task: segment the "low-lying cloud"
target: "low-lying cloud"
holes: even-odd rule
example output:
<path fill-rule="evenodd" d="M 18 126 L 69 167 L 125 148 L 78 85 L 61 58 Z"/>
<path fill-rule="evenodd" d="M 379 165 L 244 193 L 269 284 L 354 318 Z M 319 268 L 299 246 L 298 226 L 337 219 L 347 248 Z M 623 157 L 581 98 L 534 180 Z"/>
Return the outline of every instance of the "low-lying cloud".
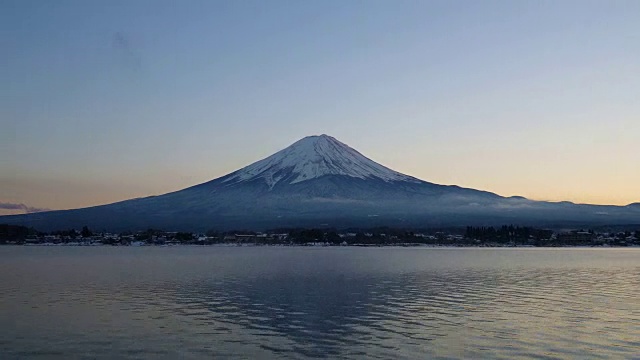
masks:
<path fill-rule="evenodd" d="M 22 203 L 14 203 L 0 202 L 0 210 L 8 210 L 21 211 L 25 213 L 33 213 L 47 211 L 52 210 L 47 208 L 42 208 L 32 207 Z"/>

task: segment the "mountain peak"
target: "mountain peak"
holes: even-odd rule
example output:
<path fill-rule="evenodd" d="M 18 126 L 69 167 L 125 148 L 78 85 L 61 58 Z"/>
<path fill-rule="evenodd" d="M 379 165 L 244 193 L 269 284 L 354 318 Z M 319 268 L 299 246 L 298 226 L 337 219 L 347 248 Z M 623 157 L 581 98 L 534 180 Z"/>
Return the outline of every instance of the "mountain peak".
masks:
<path fill-rule="evenodd" d="M 326 134 L 304 137 L 286 148 L 264 159 L 252 164 L 233 173 L 224 182 L 239 182 L 263 179 L 271 188 L 281 181 L 285 181 L 289 184 L 293 184 L 314 179 L 327 175 L 340 175 L 363 179 L 378 179 L 386 182 L 395 181 L 404 181 L 419 182 L 419 180 L 392 170 L 369 159 L 351 147 Z"/>
<path fill-rule="evenodd" d="M 309 140 L 316 140 L 327 139 L 331 139 L 335 140 L 335 138 L 329 135 L 325 134 L 322 134 L 318 135 L 313 135 L 307 136 L 301 139 L 302 140 L 308 139 Z"/>
<path fill-rule="evenodd" d="M 315 135 L 307 136 L 297 141 L 288 147 L 309 146 L 319 144 L 324 144 L 331 143 L 348 147 L 347 145 L 342 143 L 333 137 L 325 134 Z"/>

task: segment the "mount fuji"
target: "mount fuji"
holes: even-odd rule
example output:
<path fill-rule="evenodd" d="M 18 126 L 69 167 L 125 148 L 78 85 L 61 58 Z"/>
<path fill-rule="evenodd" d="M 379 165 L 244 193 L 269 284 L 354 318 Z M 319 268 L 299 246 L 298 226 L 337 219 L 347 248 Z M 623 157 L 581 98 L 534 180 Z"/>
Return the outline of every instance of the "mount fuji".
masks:
<path fill-rule="evenodd" d="M 328 135 L 306 137 L 264 159 L 222 177 L 172 193 L 80 209 L 53 211 L 0 217 L 0 223 L 30 226 L 43 231 L 88 226 L 95 230 L 119 231 L 152 228 L 193 231 L 243 229 L 265 229 L 283 227 L 342 227 L 402 226 L 413 227 L 518 224 L 545 226 L 575 225 L 640 224 L 640 207 L 634 206 L 580 205 L 567 202 L 555 203 L 534 201 L 519 197 L 503 197 L 493 193 L 455 186 L 439 185 L 397 172 L 375 162 L 343 143 Z"/>

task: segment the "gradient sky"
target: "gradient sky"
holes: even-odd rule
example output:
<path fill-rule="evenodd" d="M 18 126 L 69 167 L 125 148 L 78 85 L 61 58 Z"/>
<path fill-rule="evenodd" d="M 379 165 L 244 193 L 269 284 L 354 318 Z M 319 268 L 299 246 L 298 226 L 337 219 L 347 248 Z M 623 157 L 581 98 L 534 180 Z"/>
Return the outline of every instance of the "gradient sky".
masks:
<path fill-rule="evenodd" d="M 308 135 L 327 133 L 355 148 L 367 156 L 398 171 L 436 183 L 461 185 L 508 195 L 520 195 L 539 200 L 561 200 L 605 204 L 626 204 L 640 200 L 640 0 L 464 1 L 344 0 L 298 1 L 164 1 L 160 0 L 92 1 L 3 0 L 0 6 L 0 202 L 55 209 L 88 206 L 172 191 L 215 178 L 267 156 Z"/>

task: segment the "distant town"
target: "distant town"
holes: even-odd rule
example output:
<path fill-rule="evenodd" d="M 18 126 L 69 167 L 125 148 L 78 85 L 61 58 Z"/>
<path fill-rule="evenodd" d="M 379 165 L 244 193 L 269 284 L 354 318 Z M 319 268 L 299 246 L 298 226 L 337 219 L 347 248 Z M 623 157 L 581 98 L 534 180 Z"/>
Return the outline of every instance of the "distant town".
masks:
<path fill-rule="evenodd" d="M 578 246 L 601 247 L 640 247 L 640 229 L 635 231 L 603 232 L 590 229 L 559 231 L 507 225 L 499 227 L 473 227 L 416 231 L 408 229 L 386 228 L 338 230 L 332 229 L 279 229 L 264 232 L 236 231 L 223 232 L 209 231 L 205 233 L 175 232 L 150 229 L 142 231 L 117 233 L 95 232 L 85 226 L 79 230 L 71 229 L 47 233 L 21 226 L 7 225 L 0 225 L 0 245 L 101 246 L 162 246 L 185 245 L 277 245 L 344 246 L 440 246 L 463 247 L 555 247 Z"/>

